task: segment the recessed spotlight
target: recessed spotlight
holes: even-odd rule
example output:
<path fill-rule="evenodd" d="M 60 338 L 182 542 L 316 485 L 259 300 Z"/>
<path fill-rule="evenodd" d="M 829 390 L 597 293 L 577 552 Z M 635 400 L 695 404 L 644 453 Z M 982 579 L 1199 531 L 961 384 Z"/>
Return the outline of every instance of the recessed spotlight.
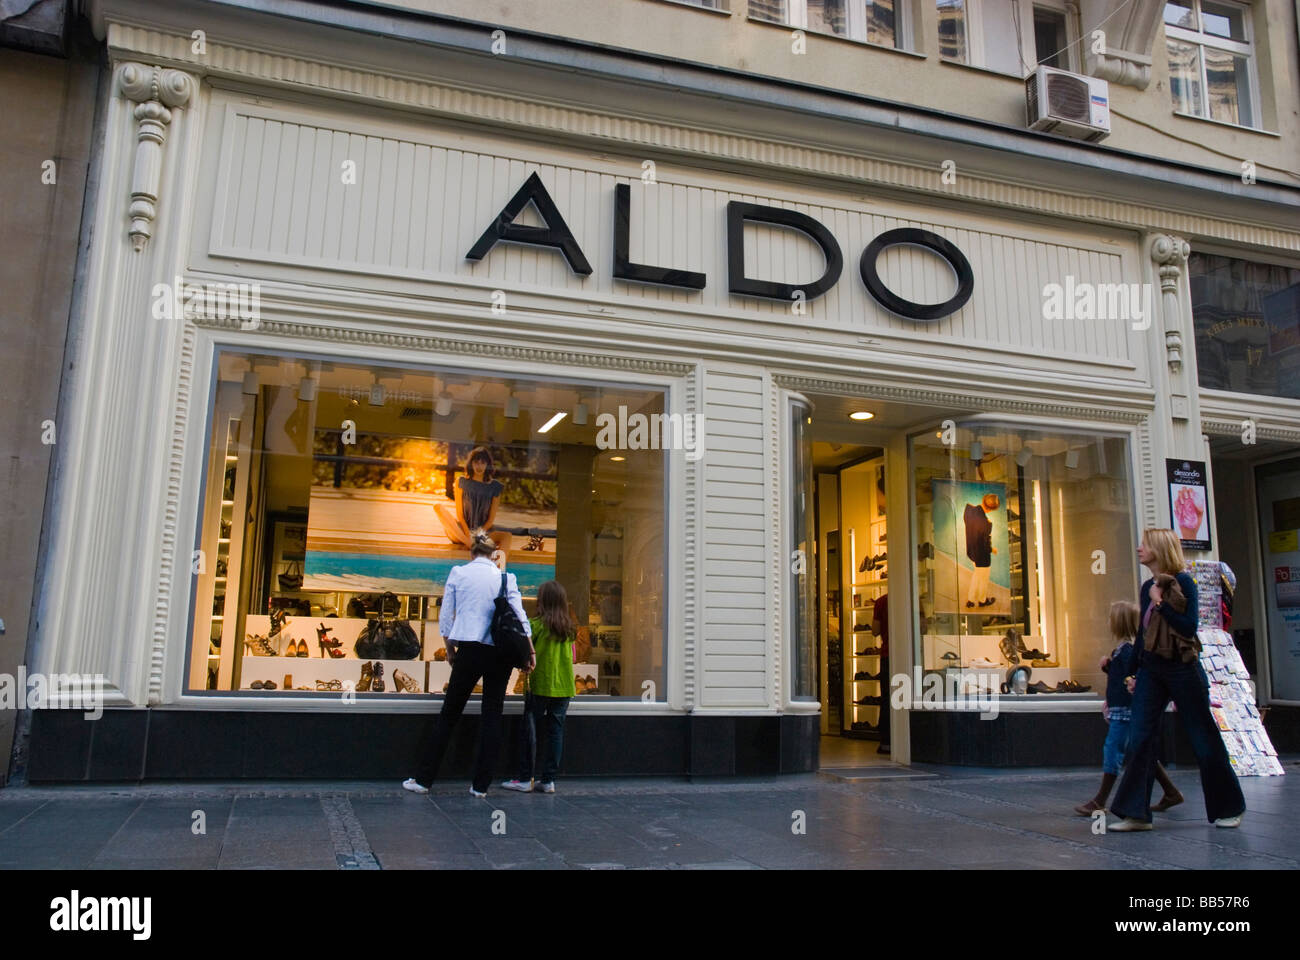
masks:
<path fill-rule="evenodd" d="M 857 421 L 866 421 L 874 418 L 874 413 L 867 411 L 855 411 L 849 414 L 849 419 Z"/>
<path fill-rule="evenodd" d="M 538 429 L 537 433 L 544 434 L 548 432 L 568 414 L 564 411 L 560 411 L 553 415 L 543 426 Z"/>

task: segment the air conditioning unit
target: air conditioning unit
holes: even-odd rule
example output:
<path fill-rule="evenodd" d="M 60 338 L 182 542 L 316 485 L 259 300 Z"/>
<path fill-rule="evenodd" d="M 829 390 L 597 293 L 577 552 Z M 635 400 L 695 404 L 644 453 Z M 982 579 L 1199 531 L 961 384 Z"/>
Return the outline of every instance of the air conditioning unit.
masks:
<path fill-rule="evenodd" d="M 1110 134 L 1108 81 L 1040 65 L 1026 80 L 1027 122 L 1028 128 L 1093 142 L 1100 141 Z"/>

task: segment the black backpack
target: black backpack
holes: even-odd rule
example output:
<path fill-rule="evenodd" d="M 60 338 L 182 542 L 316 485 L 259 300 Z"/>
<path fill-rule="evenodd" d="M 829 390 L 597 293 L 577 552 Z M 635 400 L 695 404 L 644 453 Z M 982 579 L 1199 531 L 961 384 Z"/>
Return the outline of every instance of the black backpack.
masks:
<path fill-rule="evenodd" d="M 507 574 L 503 572 L 501 576 L 501 585 L 499 593 L 495 600 L 495 607 L 489 630 L 489 634 L 494 644 L 512 668 L 527 668 L 532 655 L 532 646 L 528 635 L 517 614 L 510 604 L 507 594 Z"/>

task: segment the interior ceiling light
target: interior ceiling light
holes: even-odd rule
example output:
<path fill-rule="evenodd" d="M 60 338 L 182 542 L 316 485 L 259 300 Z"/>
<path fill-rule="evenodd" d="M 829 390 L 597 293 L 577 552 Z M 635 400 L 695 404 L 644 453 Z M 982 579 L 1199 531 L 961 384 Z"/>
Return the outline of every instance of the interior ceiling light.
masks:
<path fill-rule="evenodd" d="M 573 413 L 573 424 L 580 426 L 585 426 L 588 422 L 589 410 L 588 406 L 585 402 L 579 401 L 575 407 Z"/>
<path fill-rule="evenodd" d="M 612 462 L 621 462 L 625 461 L 625 457 L 619 455 L 615 455 L 610 458 Z"/>
<path fill-rule="evenodd" d="M 259 391 L 259 377 L 256 371 L 250 370 L 244 374 L 242 384 L 242 392 L 245 394 L 257 394 Z"/>
<path fill-rule="evenodd" d="M 451 412 L 452 404 L 452 398 L 444 391 L 436 400 L 434 405 L 436 414 L 441 417 L 445 417 Z"/>
<path fill-rule="evenodd" d="M 979 440 L 974 440 L 970 446 L 970 459 L 976 461 L 982 460 L 984 452 L 982 442 Z"/>
<path fill-rule="evenodd" d="M 1069 469 L 1076 469 L 1079 465 L 1079 451 L 1076 449 L 1071 449 L 1067 451 L 1065 459 L 1065 466 Z"/>
<path fill-rule="evenodd" d="M 874 413 L 867 411 L 854 411 L 849 414 L 849 419 L 857 421 L 866 421 L 874 418 Z"/>
<path fill-rule="evenodd" d="M 383 406 L 385 401 L 386 393 L 386 389 L 384 385 L 380 383 L 375 383 L 371 385 L 369 393 L 369 403 L 373 406 Z"/>
<path fill-rule="evenodd" d="M 1015 458 L 1018 465 L 1022 467 L 1026 466 L 1029 463 L 1033 456 L 1032 450 L 1025 445 L 1018 453 Z"/>
<path fill-rule="evenodd" d="M 512 394 L 507 400 L 505 406 L 504 416 L 509 419 L 513 419 L 518 418 L 520 410 L 520 404 L 518 398 Z"/>
<path fill-rule="evenodd" d="M 541 434 L 547 433 L 568 414 L 564 410 L 554 414 L 543 426 L 539 428 L 537 432 Z"/>
<path fill-rule="evenodd" d="M 298 396 L 300 401 L 310 402 L 316 399 L 318 385 L 319 381 L 308 376 L 304 376 L 300 381 L 298 389 Z"/>

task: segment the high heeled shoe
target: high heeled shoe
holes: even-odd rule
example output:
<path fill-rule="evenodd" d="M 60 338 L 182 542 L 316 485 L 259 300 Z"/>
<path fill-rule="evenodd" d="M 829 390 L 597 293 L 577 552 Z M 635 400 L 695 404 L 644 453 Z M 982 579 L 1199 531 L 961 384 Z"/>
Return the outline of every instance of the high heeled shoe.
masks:
<path fill-rule="evenodd" d="M 394 668 L 392 675 L 395 691 L 401 693 L 407 692 L 418 693 L 419 689 L 415 681 L 401 670 Z"/>
<path fill-rule="evenodd" d="M 325 657 L 328 648 L 330 657 L 335 659 L 344 657 L 345 653 L 340 649 L 343 641 L 329 638 L 328 634 L 335 628 L 325 626 L 322 621 L 317 628 L 318 642 L 321 658 Z"/>
<path fill-rule="evenodd" d="M 276 651 L 269 643 L 266 637 L 259 635 L 246 635 L 244 640 L 245 654 L 250 654 L 256 656 L 277 656 Z"/>
<path fill-rule="evenodd" d="M 297 648 L 296 657 L 309 657 L 310 655 L 308 645 L 305 639 L 297 641 Z"/>
<path fill-rule="evenodd" d="M 358 692 L 367 692 L 371 690 L 373 679 L 373 666 L 371 662 L 367 660 L 362 666 L 360 679 L 354 689 Z"/>
<path fill-rule="evenodd" d="M 380 661 L 375 661 L 372 670 L 372 675 L 371 692 L 385 692 L 386 688 L 385 682 L 383 678 L 383 665 Z"/>

